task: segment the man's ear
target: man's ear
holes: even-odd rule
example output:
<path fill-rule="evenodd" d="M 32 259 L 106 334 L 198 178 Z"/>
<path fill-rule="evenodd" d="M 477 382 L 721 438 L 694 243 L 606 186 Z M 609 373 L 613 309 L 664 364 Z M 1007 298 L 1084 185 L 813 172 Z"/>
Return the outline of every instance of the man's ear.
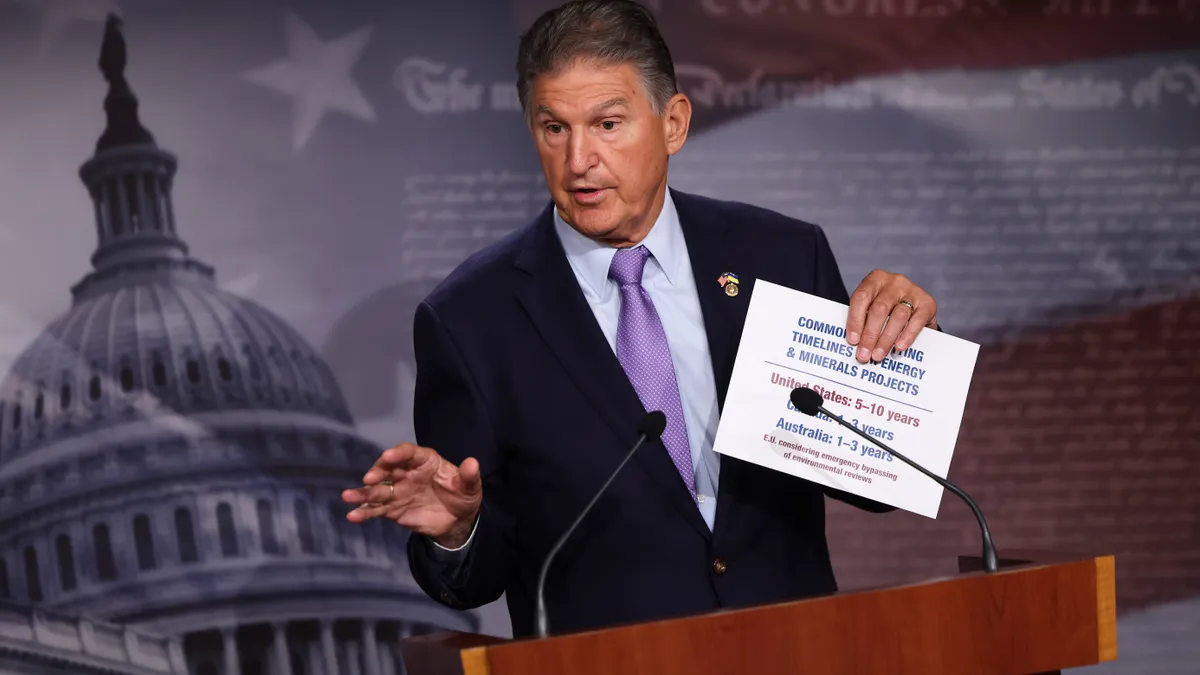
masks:
<path fill-rule="evenodd" d="M 663 117 L 664 133 L 668 154 L 673 155 L 681 149 L 686 141 L 690 125 L 692 110 L 690 100 L 683 93 L 677 93 L 666 104 Z"/>

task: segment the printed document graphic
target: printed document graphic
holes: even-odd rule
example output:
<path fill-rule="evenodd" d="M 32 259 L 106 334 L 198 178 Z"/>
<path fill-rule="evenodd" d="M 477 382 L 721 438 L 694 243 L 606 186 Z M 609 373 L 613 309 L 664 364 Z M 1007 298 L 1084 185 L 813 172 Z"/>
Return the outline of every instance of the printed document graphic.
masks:
<path fill-rule="evenodd" d="M 930 329 L 923 329 L 914 344 L 899 353 L 890 353 L 881 363 L 859 363 L 854 357 L 856 347 L 846 341 L 847 306 L 759 279 L 755 283 L 714 448 L 718 452 L 936 519 L 943 490 L 940 485 L 880 447 L 821 414 L 812 417 L 795 408 L 789 399 L 793 388 L 808 387 L 824 397 L 823 407 L 944 479 L 948 473 L 979 348 L 977 344 Z"/>

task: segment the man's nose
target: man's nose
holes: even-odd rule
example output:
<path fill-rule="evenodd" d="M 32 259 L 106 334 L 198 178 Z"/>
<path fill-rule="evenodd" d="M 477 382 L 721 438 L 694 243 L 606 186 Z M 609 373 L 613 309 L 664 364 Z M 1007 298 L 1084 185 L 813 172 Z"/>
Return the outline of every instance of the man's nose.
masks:
<path fill-rule="evenodd" d="M 568 156 L 567 161 L 569 171 L 575 175 L 584 175 L 597 165 L 598 159 L 594 142 L 587 134 L 576 133 L 571 136 L 568 147 Z"/>

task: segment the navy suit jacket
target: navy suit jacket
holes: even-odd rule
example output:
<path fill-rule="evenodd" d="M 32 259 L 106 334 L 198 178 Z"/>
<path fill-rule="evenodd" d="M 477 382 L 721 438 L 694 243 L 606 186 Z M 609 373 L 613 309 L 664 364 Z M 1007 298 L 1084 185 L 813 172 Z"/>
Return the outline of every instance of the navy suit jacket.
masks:
<path fill-rule="evenodd" d="M 413 325 L 416 366 L 415 439 L 455 463 L 475 456 L 484 476 L 483 505 L 470 551 L 461 567 L 450 568 L 432 556 L 427 538 L 410 536 L 408 554 L 413 577 L 429 596 L 454 609 L 475 608 L 506 595 L 515 638 L 533 634 L 536 582 L 545 555 L 636 442 L 636 428 L 645 411 L 589 308 L 554 230 L 551 204 L 533 223 L 467 259 L 418 308 Z M 548 576 L 545 592 L 551 630 L 559 633 L 833 593 L 837 588 L 826 543 L 824 498 L 827 494 L 871 511 L 891 508 L 723 455 L 715 521 L 711 533 L 660 441 L 641 447 L 558 554 Z M 724 401 L 754 281 L 758 277 L 842 303 L 849 302 L 834 256 L 820 227 L 756 207 L 672 191 L 697 285 L 721 407 Z M 738 274 L 744 292 L 728 297 L 716 281 L 723 272 Z"/>

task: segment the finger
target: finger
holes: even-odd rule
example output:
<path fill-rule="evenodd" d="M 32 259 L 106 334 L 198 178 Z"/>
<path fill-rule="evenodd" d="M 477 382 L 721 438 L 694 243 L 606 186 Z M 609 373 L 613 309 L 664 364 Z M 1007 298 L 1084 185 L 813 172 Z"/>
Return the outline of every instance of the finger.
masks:
<path fill-rule="evenodd" d="M 371 468 L 363 477 L 363 484 L 366 486 L 372 486 L 388 481 L 395 483 L 400 483 L 410 474 L 410 470 L 406 468 L 393 468 L 387 469 Z"/>
<path fill-rule="evenodd" d="M 359 506 L 377 503 L 381 500 L 372 496 L 369 492 L 370 488 L 362 488 L 350 489 L 342 491 L 342 498 L 345 503 Z"/>
<path fill-rule="evenodd" d="M 363 478 L 364 484 L 375 484 L 383 480 L 389 480 L 396 470 L 407 470 L 419 464 L 427 458 L 430 450 L 407 442 L 384 451 L 376 462 Z"/>
<path fill-rule="evenodd" d="M 359 488 L 346 490 L 342 492 L 343 501 L 353 504 L 384 503 L 392 501 L 395 496 L 394 485 L 380 484 Z"/>
<path fill-rule="evenodd" d="M 341 497 L 345 503 L 357 505 L 365 503 L 368 501 L 365 488 L 356 488 L 352 489 L 342 490 Z"/>
<path fill-rule="evenodd" d="M 362 523 L 377 517 L 384 516 L 388 511 L 388 506 L 377 504 L 366 504 L 348 512 L 346 516 L 347 520 L 353 523 Z"/>
<path fill-rule="evenodd" d="M 853 346 L 859 343 L 863 331 L 868 309 L 882 287 L 882 282 L 876 270 L 865 277 L 850 297 L 846 331 L 847 342 Z"/>
<path fill-rule="evenodd" d="M 355 491 L 364 496 L 359 506 L 346 516 L 353 522 L 360 522 L 378 517 L 384 517 L 395 520 L 412 506 L 411 499 L 407 499 L 399 492 L 393 493 L 388 485 L 381 485 L 369 488 L 361 488 Z"/>
<path fill-rule="evenodd" d="M 876 344 L 872 354 L 872 361 L 881 362 L 891 350 L 897 338 L 910 322 L 910 317 L 914 314 L 907 305 L 897 304 L 893 309 Z"/>
<path fill-rule="evenodd" d="M 856 357 L 861 363 L 870 360 L 877 345 L 885 322 L 892 312 L 899 294 L 895 291 L 883 290 L 870 305 Z M 894 301 L 892 298 L 893 294 L 897 296 Z"/>
<path fill-rule="evenodd" d="M 936 328 L 936 302 L 930 297 L 926 300 L 915 303 L 916 308 L 906 327 L 896 341 L 896 350 L 902 352 L 914 343 L 921 330 L 927 327 Z"/>

